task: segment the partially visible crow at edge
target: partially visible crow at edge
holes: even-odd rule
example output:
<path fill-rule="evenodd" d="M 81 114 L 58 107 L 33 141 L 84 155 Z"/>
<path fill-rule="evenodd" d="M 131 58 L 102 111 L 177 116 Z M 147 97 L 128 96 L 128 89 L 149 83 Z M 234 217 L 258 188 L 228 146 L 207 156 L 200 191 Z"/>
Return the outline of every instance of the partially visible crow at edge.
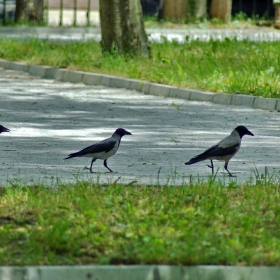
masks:
<path fill-rule="evenodd" d="M 1 125 L 0 126 L 0 134 L 4 132 L 9 132 L 11 131 L 7 128 Z"/>

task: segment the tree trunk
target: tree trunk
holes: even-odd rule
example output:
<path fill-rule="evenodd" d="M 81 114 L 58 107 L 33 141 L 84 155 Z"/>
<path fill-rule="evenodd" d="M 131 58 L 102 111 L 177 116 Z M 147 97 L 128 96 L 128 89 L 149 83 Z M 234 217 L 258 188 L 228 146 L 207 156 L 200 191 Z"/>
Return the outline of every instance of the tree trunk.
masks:
<path fill-rule="evenodd" d="M 125 53 L 147 57 L 150 56 L 150 48 L 146 33 L 145 33 L 140 0 L 99 0 L 100 10 L 100 15 L 102 39 L 102 47 L 103 51 L 108 52 L 116 51 L 121 54 Z"/>
<path fill-rule="evenodd" d="M 43 0 L 16 0 L 15 20 L 15 22 L 18 22 L 22 21 L 36 23 L 41 23 L 43 19 Z"/>
<path fill-rule="evenodd" d="M 275 11 L 274 22 L 274 26 L 276 29 L 280 29 L 280 0 L 279 3 L 277 1 L 274 5 Z"/>
<path fill-rule="evenodd" d="M 164 3 L 163 14 L 163 18 L 177 23 L 182 22 L 186 22 L 187 20 L 187 14 L 188 0 L 175 0 L 177 1 L 171 0 L 165 0 Z"/>
<path fill-rule="evenodd" d="M 225 22 L 229 22 L 231 19 L 232 1 L 233 0 L 212 0 L 211 2 L 210 13 L 210 17 L 212 18 L 216 18 L 220 19 Z"/>
<path fill-rule="evenodd" d="M 207 0 L 194 0 L 195 2 L 195 8 L 194 15 L 196 18 L 197 19 L 201 19 L 206 17 L 207 13 Z"/>
<path fill-rule="evenodd" d="M 194 22 L 199 19 L 199 20 L 205 18 L 207 13 L 207 0 L 188 0 L 187 7 L 188 14 L 187 18 L 188 22 Z"/>

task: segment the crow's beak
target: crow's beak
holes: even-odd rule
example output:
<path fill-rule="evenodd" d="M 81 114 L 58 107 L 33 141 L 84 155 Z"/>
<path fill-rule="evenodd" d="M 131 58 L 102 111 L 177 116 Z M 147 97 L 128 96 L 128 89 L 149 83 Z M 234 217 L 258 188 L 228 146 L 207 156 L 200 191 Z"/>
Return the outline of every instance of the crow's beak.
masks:
<path fill-rule="evenodd" d="M 10 132 L 10 130 L 9 129 L 2 126 L 0 128 L 0 133 L 5 132 Z"/>
<path fill-rule="evenodd" d="M 131 133 L 127 131 L 126 130 L 126 135 L 132 135 L 132 133 Z"/>
<path fill-rule="evenodd" d="M 248 130 L 247 132 L 247 136 L 248 135 L 254 136 L 254 134 Z"/>

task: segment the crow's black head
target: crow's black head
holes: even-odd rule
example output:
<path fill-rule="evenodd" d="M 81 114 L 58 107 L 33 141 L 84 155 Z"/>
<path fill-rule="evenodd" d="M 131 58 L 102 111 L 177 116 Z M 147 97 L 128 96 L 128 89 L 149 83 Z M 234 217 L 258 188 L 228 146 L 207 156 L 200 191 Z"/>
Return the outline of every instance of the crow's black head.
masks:
<path fill-rule="evenodd" d="M 113 133 L 116 134 L 122 137 L 122 136 L 127 135 L 133 135 L 131 133 L 122 128 L 119 128 Z"/>
<path fill-rule="evenodd" d="M 239 133 L 239 134 L 241 138 L 245 135 L 249 135 L 254 136 L 254 134 L 248 130 L 245 126 L 239 126 L 234 129 Z"/>

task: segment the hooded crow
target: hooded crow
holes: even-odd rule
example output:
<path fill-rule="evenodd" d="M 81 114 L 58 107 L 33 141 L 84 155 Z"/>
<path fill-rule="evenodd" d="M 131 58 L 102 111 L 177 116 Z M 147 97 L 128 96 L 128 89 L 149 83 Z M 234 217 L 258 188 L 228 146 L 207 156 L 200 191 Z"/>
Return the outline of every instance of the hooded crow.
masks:
<path fill-rule="evenodd" d="M 97 143 L 85 148 L 82 150 L 78 152 L 70 154 L 64 159 L 68 159 L 76 157 L 91 157 L 92 159 L 91 164 L 89 169 L 91 173 L 95 173 L 92 170 L 92 166 L 94 162 L 98 159 L 104 160 L 104 165 L 110 172 L 114 172 L 107 166 L 107 159 L 112 156 L 116 153 L 119 147 L 121 140 L 121 138 L 125 135 L 132 135 L 131 133 L 122 128 L 118 128 L 113 134 L 110 138 L 105 139 Z"/>
<path fill-rule="evenodd" d="M 10 132 L 10 130 L 9 129 L 4 127 L 5 126 L 0 125 L 0 134 L 3 132 Z"/>
<path fill-rule="evenodd" d="M 244 135 L 249 135 L 254 136 L 254 134 L 248 130 L 245 126 L 238 126 L 233 130 L 231 134 L 219 142 L 215 145 L 211 147 L 201 154 L 194 157 L 184 164 L 187 165 L 191 165 L 204 160 L 210 160 L 211 165 L 206 165 L 212 169 L 212 176 L 214 173 L 214 169 L 213 160 L 225 161 L 224 169 L 228 172 L 229 176 L 233 177 L 233 175 L 229 172 L 228 168 L 228 164 L 231 158 L 237 153 L 240 148 L 241 144 L 241 140 Z"/>

